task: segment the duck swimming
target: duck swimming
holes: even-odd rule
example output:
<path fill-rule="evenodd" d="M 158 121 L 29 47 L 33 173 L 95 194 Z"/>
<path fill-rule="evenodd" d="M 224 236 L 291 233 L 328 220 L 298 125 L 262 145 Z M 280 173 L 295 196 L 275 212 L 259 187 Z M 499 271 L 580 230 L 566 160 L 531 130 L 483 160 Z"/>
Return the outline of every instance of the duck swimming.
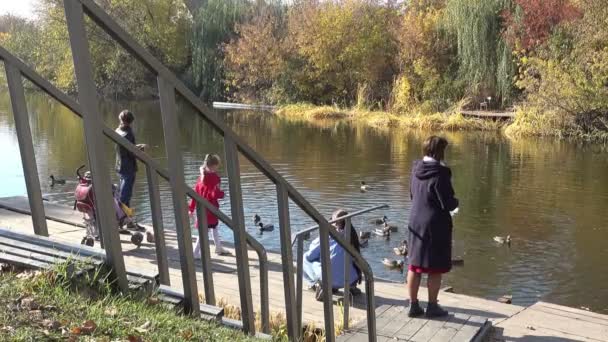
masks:
<path fill-rule="evenodd" d="M 360 232 L 359 233 L 359 237 L 360 241 L 362 239 L 369 239 L 371 236 L 371 232 L 367 231 L 362 231 Z"/>
<path fill-rule="evenodd" d="M 395 225 L 390 225 L 386 220 L 383 225 L 383 229 L 386 229 L 391 231 L 392 232 L 396 232 L 398 231 L 398 227 Z"/>
<path fill-rule="evenodd" d="M 392 269 L 403 269 L 404 265 L 404 261 L 402 260 L 397 260 L 386 258 L 384 258 L 382 262 L 385 267 Z"/>
<path fill-rule="evenodd" d="M 66 180 L 64 179 L 60 179 L 53 177 L 55 176 L 51 174 L 49 178 L 50 178 L 51 182 L 50 186 L 53 187 L 55 185 L 62 185 L 66 184 Z"/>
<path fill-rule="evenodd" d="M 492 239 L 496 242 L 502 245 L 503 244 L 511 245 L 511 237 L 512 236 L 508 235 L 505 237 L 500 236 L 496 236 Z"/>
<path fill-rule="evenodd" d="M 258 230 L 260 233 L 265 232 L 270 232 L 274 230 L 274 225 L 270 224 L 265 224 L 261 222 L 259 222 L 258 225 L 259 226 Z"/>
<path fill-rule="evenodd" d="M 360 184 L 360 188 L 361 192 L 365 192 L 369 190 L 370 188 L 366 183 L 365 181 L 361 181 Z"/>
<path fill-rule="evenodd" d="M 369 223 L 377 225 L 382 225 L 389 221 L 386 215 L 381 218 L 377 218 L 369 220 Z"/>
<path fill-rule="evenodd" d="M 400 256 L 407 256 L 408 252 L 408 249 L 407 240 L 404 240 L 400 243 L 402 244 L 398 247 L 393 248 L 395 255 Z"/>

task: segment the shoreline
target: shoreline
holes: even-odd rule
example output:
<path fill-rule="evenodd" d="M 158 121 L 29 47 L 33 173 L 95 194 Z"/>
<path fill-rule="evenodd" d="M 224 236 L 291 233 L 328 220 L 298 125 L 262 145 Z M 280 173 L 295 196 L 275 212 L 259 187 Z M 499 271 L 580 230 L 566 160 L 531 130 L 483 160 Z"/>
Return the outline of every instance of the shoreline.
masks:
<path fill-rule="evenodd" d="M 421 130 L 497 132 L 511 139 L 528 138 L 547 138 L 577 142 L 596 143 L 608 144 L 608 132 L 601 131 L 591 132 L 585 132 L 564 120 L 557 119 L 555 113 L 540 113 L 537 109 L 521 107 L 517 108 L 511 118 L 507 119 L 490 117 L 486 118 L 480 118 L 462 115 L 462 109 L 426 114 L 414 111 L 409 114 L 399 114 L 386 111 L 375 111 L 363 108 L 342 108 L 335 106 L 319 106 L 308 104 L 291 104 L 280 106 L 272 114 L 286 119 L 312 123 L 327 121 L 361 123 L 373 128 L 381 129 L 386 128 L 403 128 Z"/>

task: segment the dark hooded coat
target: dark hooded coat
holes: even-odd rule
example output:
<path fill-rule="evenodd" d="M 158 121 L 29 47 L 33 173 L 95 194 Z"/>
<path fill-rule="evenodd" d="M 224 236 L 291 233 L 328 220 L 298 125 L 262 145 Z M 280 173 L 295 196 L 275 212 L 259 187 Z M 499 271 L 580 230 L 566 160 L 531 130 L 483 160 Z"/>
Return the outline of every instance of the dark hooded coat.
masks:
<path fill-rule="evenodd" d="M 451 269 L 452 245 L 452 220 L 450 212 L 458 207 L 458 201 L 455 196 L 451 181 L 451 170 L 438 162 L 430 162 L 416 161 L 413 167 L 410 185 L 410 192 L 412 204 L 409 220 L 408 251 L 409 265 L 430 269 L 436 269 L 447 270 Z"/>

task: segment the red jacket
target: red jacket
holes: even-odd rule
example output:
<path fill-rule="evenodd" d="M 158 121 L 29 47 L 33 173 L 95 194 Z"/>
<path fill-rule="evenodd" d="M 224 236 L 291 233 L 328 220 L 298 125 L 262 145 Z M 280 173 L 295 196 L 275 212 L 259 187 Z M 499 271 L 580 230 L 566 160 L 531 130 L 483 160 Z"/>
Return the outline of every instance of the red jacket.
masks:
<path fill-rule="evenodd" d="M 219 186 L 221 181 L 220 177 L 214 172 L 210 172 L 206 171 L 201 168 L 201 173 L 194 188 L 195 191 L 217 208 L 219 208 L 219 204 L 218 200 L 224 198 L 224 192 L 220 190 Z M 206 210 L 207 221 L 208 225 L 218 225 L 218 218 L 208 210 Z M 196 207 L 197 203 L 194 199 L 192 199 L 189 206 L 190 213 L 193 213 Z"/>

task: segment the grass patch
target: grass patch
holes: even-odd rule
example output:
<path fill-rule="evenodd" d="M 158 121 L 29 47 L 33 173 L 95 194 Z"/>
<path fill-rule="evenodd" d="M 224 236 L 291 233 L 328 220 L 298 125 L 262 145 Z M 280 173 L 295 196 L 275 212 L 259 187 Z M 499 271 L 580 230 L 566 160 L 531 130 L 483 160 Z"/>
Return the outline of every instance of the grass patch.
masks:
<path fill-rule="evenodd" d="M 92 298 L 90 294 L 74 288 L 66 278 L 56 276 L 57 272 L 26 272 L 1 271 L 0 279 L 0 340 L 7 341 L 65 340 L 120 341 L 174 341 L 178 340 L 207 341 L 257 341 L 240 332 L 214 323 L 179 315 L 150 299 L 137 299 L 112 293 L 109 286 L 102 285 L 94 290 L 97 295 Z"/>
<path fill-rule="evenodd" d="M 407 114 L 399 114 L 382 111 L 373 111 L 358 107 L 349 109 L 345 109 L 333 106 L 316 106 L 309 104 L 294 104 L 280 107 L 275 113 L 279 116 L 289 119 L 306 121 L 331 120 L 342 120 L 363 123 L 369 126 L 377 128 L 404 128 L 428 130 L 458 131 L 463 130 L 498 131 L 505 125 L 504 122 L 491 120 L 464 117 L 458 110 L 444 113 L 433 113 L 429 114 L 415 111 Z"/>

